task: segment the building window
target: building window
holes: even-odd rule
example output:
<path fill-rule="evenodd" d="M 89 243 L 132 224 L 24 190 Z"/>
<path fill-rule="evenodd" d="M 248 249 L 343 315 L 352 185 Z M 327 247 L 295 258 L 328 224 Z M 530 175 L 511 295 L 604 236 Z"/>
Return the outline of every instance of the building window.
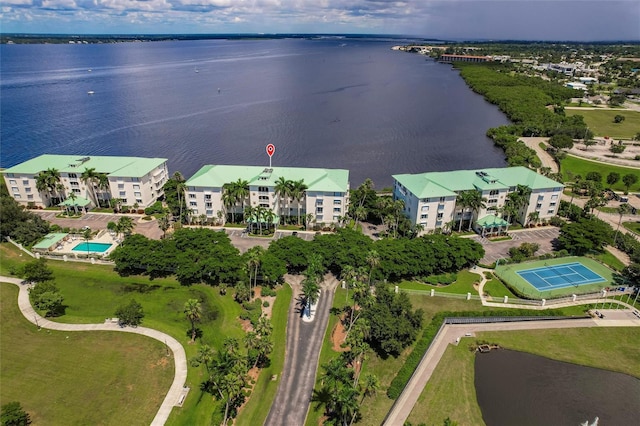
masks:
<path fill-rule="evenodd" d="M 18 187 L 13 187 L 11 188 L 13 192 L 17 192 L 19 191 Z"/>
<path fill-rule="evenodd" d="M 557 200 L 558 196 L 559 195 L 555 194 L 551 196 L 551 200 Z"/>
<path fill-rule="evenodd" d="M 498 200 L 496 199 L 489 199 L 488 202 L 488 204 L 493 204 L 497 203 Z"/>
<path fill-rule="evenodd" d="M 71 179 L 77 179 L 77 174 L 73 173 L 68 173 L 68 178 Z"/>
<path fill-rule="evenodd" d="M 205 194 L 205 200 L 211 200 L 212 198 L 211 194 Z"/>
<path fill-rule="evenodd" d="M 189 194 L 189 198 L 191 199 L 195 199 L 196 198 L 196 194 Z"/>
<path fill-rule="evenodd" d="M 134 192 L 134 196 L 137 197 L 141 197 L 141 193 L 139 192 Z"/>
<path fill-rule="evenodd" d="M 11 179 L 10 181 L 9 179 L 9 183 L 12 185 L 15 185 L 16 184 L 16 180 L 15 179 Z"/>
<path fill-rule="evenodd" d="M 31 192 L 31 188 L 29 187 L 25 187 L 25 192 L 29 193 Z"/>
<path fill-rule="evenodd" d="M 126 196 L 126 192 L 124 191 L 120 191 L 119 194 L 120 198 L 122 198 Z M 77 189 L 73 189 L 75 193 L 76 190 Z M 80 192 L 79 190 L 76 191 Z"/>
<path fill-rule="evenodd" d="M 79 187 L 79 183 L 77 182 L 70 182 L 71 187 Z"/>
<path fill-rule="evenodd" d="M 213 216 L 213 210 L 206 210 L 206 213 L 204 213 L 208 216 Z"/>
<path fill-rule="evenodd" d="M 118 184 L 118 189 L 124 189 L 125 185 L 124 187 L 124 184 Z M 77 182 L 71 182 L 72 185 L 76 184 L 77 186 Z"/>
<path fill-rule="evenodd" d="M 323 213 L 323 207 L 317 207 L 316 212 L 317 213 Z"/>
<path fill-rule="evenodd" d="M 442 219 L 443 215 L 443 213 L 438 213 L 437 215 L 437 219 Z"/>
<path fill-rule="evenodd" d="M 540 201 L 544 200 L 544 195 L 540 194 L 542 195 L 538 195 L 538 201 Z"/>
<path fill-rule="evenodd" d="M 76 194 L 80 194 L 81 193 L 80 189 L 76 188 L 72 188 L 72 192 Z M 122 193 L 121 195 L 123 195 Z"/>
<path fill-rule="evenodd" d="M 491 190 L 489 194 L 491 196 L 497 196 L 499 194 L 499 190 Z"/>
<path fill-rule="evenodd" d="M 197 215 L 198 214 L 198 210 L 196 209 L 192 209 L 191 213 L 194 215 Z"/>
<path fill-rule="evenodd" d="M 439 204 L 438 206 L 438 210 L 443 210 L 445 209 L 445 205 L 443 204 Z"/>
<path fill-rule="evenodd" d="M 269 197 L 268 195 L 264 196 L 266 195 L 260 195 L 259 197 L 259 201 L 269 201 Z"/>
<path fill-rule="evenodd" d="M 121 202 L 123 205 L 127 205 L 127 200 L 126 198 L 122 198 L 121 201 Z"/>
<path fill-rule="evenodd" d="M 10 178 L 13 178 L 14 176 L 14 174 L 12 173 L 7 173 L 6 176 Z"/>
<path fill-rule="evenodd" d="M 133 185 L 133 189 L 135 190 L 139 190 L 140 189 L 140 185 Z"/>
<path fill-rule="evenodd" d="M 338 221 L 340 220 L 340 216 L 335 216 L 334 214 L 333 219 L 334 221 Z"/>
<path fill-rule="evenodd" d="M 440 197 L 440 201 L 438 202 L 443 203 L 445 202 L 445 197 Z"/>
<path fill-rule="evenodd" d="M 428 219 L 428 214 L 422 214 L 420 218 L 423 219 Z"/>
<path fill-rule="evenodd" d="M 210 202 L 206 202 L 205 205 L 206 208 L 212 208 L 212 203 Z"/>
<path fill-rule="evenodd" d="M 334 200 L 333 204 L 336 205 L 341 205 L 341 200 Z"/>
<path fill-rule="evenodd" d="M 421 209 L 421 211 L 429 211 L 429 206 L 422 206 Z"/>
<path fill-rule="evenodd" d="M 316 215 L 316 220 L 318 221 L 322 221 L 323 219 L 323 215 Z"/>
<path fill-rule="evenodd" d="M 265 203 L 260 203 L 259 206 L 265 208 L 269 208 L 269 204 Z"/>
<path fill-rule="evenodd" d="M 555 210 L 553 209 L 549 209 L 547 213 L 550 214 L 554 214 L 555 212 Z"/>
<path fill-rule="evenodd" d="M 136 199 L 136 203 L 140 203 L 139 204 L 143 202 L 143 200 L 141 199 Z"/>
<path fill-rule="evenodd" d="M 335 213 L 339 213 L 341 212 L 341 208 L 337 207 L 333 209 L 334 214 Z"/>
<path fill-rule="evenodd" d="M 34 194 L 28 194 L 27 197 L 27 199 L 32 200 L 34 198 L 33 195 Z"/>
<path fill-rule="evenodd" d="M 27 185 L 29 184 L 29 180 L 23 180 L 22 183 L 23 185 Z"/>
<path fill-rule="evenodd" d="M 550 205 L 552 207 L 556 205 L 556 202 L 551 202 Z"/>
<path fill-rule="evenodd" d="M 131 180 L 133 182 L 139 182 L 139 178 L 135 177 L 132 177 Z"/>
<path fill-rule="evenodd" d="M 333 196 L 336 197 L 342 197 L 343 195 L 343 193 L 339 192 L 334 192 Z"/>
<path fill-rule="evenodd" d="M 540 209 L 542 206 L 542 204 L 541 203 L 537 203 L 536 205 L 536 209 Z"/>
<path fill-rule="evenodd" d="M 193 201 L 190 201 L 189 205 L 192 207 L 197 206 L 197 202 Z"/>
<path fill-rule="evenodd" d="M 260 186 L 258 188 L 258 192 L 269 192 L 269 188 L 268 187 Z"/>

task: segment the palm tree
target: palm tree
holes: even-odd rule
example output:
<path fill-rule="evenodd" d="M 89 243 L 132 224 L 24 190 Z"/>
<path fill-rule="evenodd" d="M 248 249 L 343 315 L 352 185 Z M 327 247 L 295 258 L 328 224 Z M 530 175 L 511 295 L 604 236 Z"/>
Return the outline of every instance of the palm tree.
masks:
<path fill-rule="evenodd" d="M 354 210 L 354 214 L 355 224 L 354 229 L 358 230 L 358 221 L 362 221 L 367 218 L 368 213 L 365 207 L 363 206 L 359 206 Z"/>
<path fill-rule="evenodd" d="M 252 230 L 254 219 L 257 210 L 249 205 L 244 208 L 244 215 L 245 223 L 246 221 L 249 225 L 249 231 L 251 232 Z"/>
<path fill-rule="evenodd" d="M 100 198 L 106 203 L 108 202 L 107 201 L 110 197 L 110 186 L 107 174 L 103 173 L 99 173 L 97 176 L 97 186 L 101 191 L 101 196 Z M 105 197 L 105 194 L 109 194 L 109 197 Z"/>
<path fill-rule="evenodd" d="M 265 209 L 263 212 L 263 217 L 267 225 L 267 234 L 270 234 L 271 227 L 274 221 L 276 215 L 275 214 L 271 209 Z"/>
<path fill-rule="evenodd" d="M 320 288 L 319 284 L 321 280 L 323 272 L 322 257 L 317 254 L 313 254 L 309 257 L 308 266 L 305 272 L 305 278 L 302 283 L 303 284 L 302 288 L 304 299 L 309 310 L 308 315 L 310 318 L 310 306 L 314 304 L 318 301 L 319 297 Z"/>
<path fill-rule="evenodd" d="M 78 215 L 77 205 L 76 201 L 77 197 L 75 193 L 73 192 L 71 192 L 68 198 L 71 200 L 72 204 L 74 209 L 75 215 Z"/>
<path fill-rule="evenodd" d="M 528 214 L 528 223 L 533 223 L 534 225 L 538 223 L 540 216 L 538 211 L 533 211 Z"/>
<path fill-rule="evenodd" d="M 242 207 L 242 211 L 244 211 L 245 200 L 246 200 L 250 193 L 249 186 L 249 182 L 245 180 L 239 179 L 232 184 L 234 188 L 233 192 L 234 192 L 236 199 L 240 201 Z"/>
<path fill-rule="evenodd" d="M 58 170 L 54 168 L 50 168 L 36 175 L 36 187 L 39 192 L 45 192 L 48 194 L 50 201 L 49 206 L 52 203 L 54 198 L 60 203 L 60 197 L 53 197 L 55 193 L 60 190 L 61 183 L 60 178 L 60 174 Z M 64 189 L 63 185 L 61 189 Z"/>
<path fill-rule="evenodd" d="M 283 215 L 282 211 L 286 201 L 288 204 L 288 200 L 291 194 L 292 181 L 286 179 L 281 175 L 276 182 L 274 188 L 275 194 L 278 198 L 278 203 L 280 214 L 280 216 L 283 220 Z"/>
<path fill-rule="evenodd" d="M 131 234 L 135 226 L 135 223 L 134 223 L 132 218 L 127 216 L 123 216 L 119 218 L 119 219 L 116 226 L 119 233 L 124 234 L 122 235 L 127 236 Z"/>
<path fill-rule="evenodd" d="M 471 231 L 472 227 L 473 219 L 474 215 L 481 209 L 486 208 L 486 203 L 487 199 L 483 197 L 481 193 L 477 191 L 469 191 L 468 200 L 468 206 L 472 212 L 472 217 L 470 218 L 468 231 Z"/>
<path fill-rule="evenodd" d="M 176 182 L 176 186 L 175 189 L 178 200 L 179 206 L 179 220 L 178 218 L 179 223 L 183 223 L 183 206 L 186 205 L 184 197 L 186 189 L 186 181 L 183 176 L 178 170 L 173 174 L 173 178 Z"/>
<path fill-rule="evenodd" d="M 247 251 L 247 267 L 249 274 L 250 292 L 251 290 L 251 279 L 253 274 L 253 287 L 255 288 L 257 285 L 257 278 L 258 270 L 261 264 L 261 258 L 264 253 L 264 249 L 260 246 L 255 246 Z"/>
<path fill-rule="evenodd" d="M 159 228 L 163 231 L 163 238 L 167 237 L 166 236 L 166 232 L 169 228 L 170 226 L 170 222 L 168 216 L 168 214 L 165 214 L 161 216 L 157 220 Z"/>
<path fill-rule="evenodd" d="M 369 266 L 370 266 L 368 277 L 368 284 L 370 287 L 371 283 L 371 276 L 374 269 L 376 267 L 380 264 L 380 257 L 377 251 L 375 250 L 370 250 L 366 255 L 366 261 Z"/>
<path fill-rule="evenodd" d="M 363 381 L 361 386 L 362 392 L 362 398 L 360 402 L 361 405 L 363 401 L 366 396 L 371 396 L 375 395 L 377 391 L 380 387 L 380 382 L 377 376 L 371 373 L 366 373 L 363 377 Z"/>
<path fill-rule="evenodd" d="M 623 203 L 618 206 L 617 210 L 619 215 L 619 220 L 614 238 L 614 245 L 615 245 L 620 226 L 622 221 L 623 215 L 627 214 L 631 211 L 631 207 L 628 203 Z"/>
<path fill-rule="evenodd" d="M 86 168 L 82 173 L 80 178 L 83 183 L 90 189 L 89 193 L 92 200 L 95 205 L 99 207 L 99 205 L 95 191 L 95 185 L 97 184 L 99 175 L 94 168 Z"/>
<path fill-rule="evenodd" d="M 196 337 L 196 332 L 195 323 L 199 321 L 201 317 L 202 313 L 201 302 L 197 299 L 189 299 L 184 306 L 184 312 L 187 318 L 191 324 L 191 342 L 194 342 Z"/>
<path fill-rule="evenodd" d="M 308 187 L 305 183 L 303 179 L 292 182 L 291 192 L 291 196 L 296 200 L 297 204 L 297 225 L 300 225 L 300 219 L 301 201 L 305 198 Z"/>
<path fill-rule="evenodd" d="M 230 209 L 232 216 L 232 223 L 235 223 L 234 207 L 236 203 L 236 197 L 234 193 L 233 194 L 233 189 L 231 184 L 224 184 L 223 189 L 222 200 L 224 205 L 229 212 Z"/>

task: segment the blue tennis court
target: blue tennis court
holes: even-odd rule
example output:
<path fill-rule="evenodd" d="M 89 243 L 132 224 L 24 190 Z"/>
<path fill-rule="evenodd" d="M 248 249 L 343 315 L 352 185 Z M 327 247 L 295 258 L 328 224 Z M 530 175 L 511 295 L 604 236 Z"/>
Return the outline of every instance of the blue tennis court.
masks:
<path fill-rule="evenodd" d="M 606 282 L 606 279 L 596 273 L 581 263 L 580 262 L 548 266 L 518 271 L 516 273 L 539 291 L 550 290 L 596 283 L 601 282 Z"/>

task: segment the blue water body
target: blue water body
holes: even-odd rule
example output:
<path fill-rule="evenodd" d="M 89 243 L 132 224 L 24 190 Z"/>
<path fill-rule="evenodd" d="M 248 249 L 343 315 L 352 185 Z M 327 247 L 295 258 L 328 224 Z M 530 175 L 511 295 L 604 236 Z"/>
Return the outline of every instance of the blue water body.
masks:
<path fill-rule="evenodd" d="M 216 40 L 76 45 L 0 45 L 0 166 L 8 167 L 43 153 L 150 156 L 168 157 L 170 171 L 180 171 L 188 178 L 204 164 L 268 165 L 265 144 L 276 144 L 273 166 L 349 168 L 353 187 L 370 176 L 378 187 L 392 184 L 391 174 L 505 166 L 504 155 L 485 135 L 487 128 L 507 123 L 505 116 L 467 88 L 455 70 L 419 55 L 391 51 L 392 42 L 348 39 L 310 40 Z"/>
<path fill-rule="evenodd" d="M 103 253 L 109 249 L 113 244 L 106 243 L 82 242 L 75 246 L 71 251 L 88 252 Z"/>

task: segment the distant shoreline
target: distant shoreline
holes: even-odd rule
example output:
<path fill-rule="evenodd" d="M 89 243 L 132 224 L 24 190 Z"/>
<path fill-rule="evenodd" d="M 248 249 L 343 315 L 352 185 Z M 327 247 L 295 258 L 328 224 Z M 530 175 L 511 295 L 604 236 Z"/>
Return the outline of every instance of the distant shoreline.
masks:
<path fill-rule="evenodd" d="M 365 34 L 259 34 L 244 33 L 228 34 L 131 34 L 125 35 L 103 34 L 86 34 L 82 35 L 72 34 L 33 34 L 5 33 L 0 35 L 0 44 L 93 44 L 141 42 L 176 41 L 217 40 L 265 40 L 288 39 L 327 40 L 327 39 L 376 40 L 384 41 L 399 40 L 419 42 L 443 42 L 439 40 L 433 40 L 415 37 L 395 35 Z"/>

